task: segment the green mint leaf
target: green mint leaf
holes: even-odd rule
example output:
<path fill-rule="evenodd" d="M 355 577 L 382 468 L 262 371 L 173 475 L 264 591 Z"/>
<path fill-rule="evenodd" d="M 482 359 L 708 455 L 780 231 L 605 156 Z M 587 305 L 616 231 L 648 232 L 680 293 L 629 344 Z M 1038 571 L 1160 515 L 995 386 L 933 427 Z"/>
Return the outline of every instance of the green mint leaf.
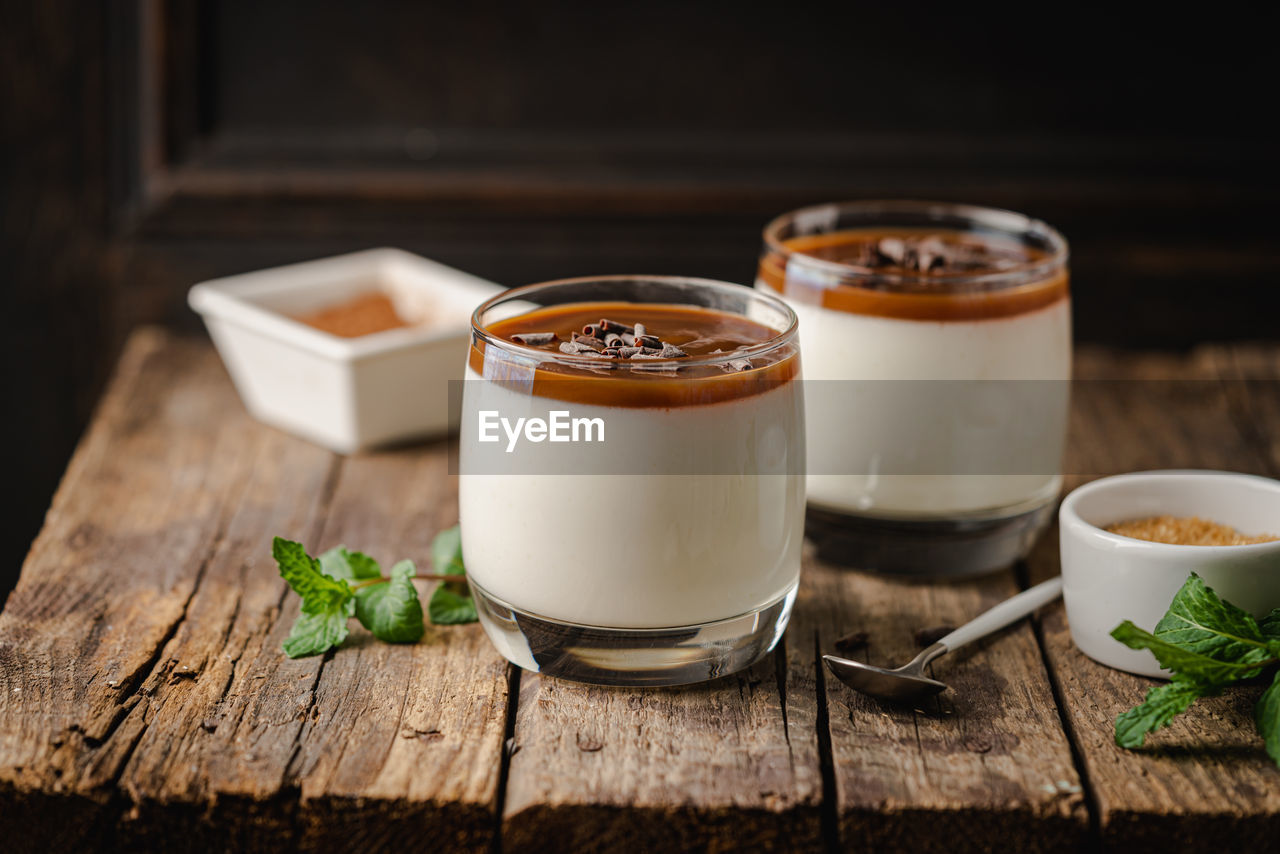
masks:
<path fill-rule="evenodd" d="M 1142 704 L 1118 716 L 1115 722 L 1115 741 L 1120 747 L 1133 748 L 1141 746 L 1147 734 L 1164 727 L 1176 716 L 1184 711 L 1197 699 L 1207 693 L 1203 687 L 1191 681 L 1176 679 L 1170 683 L 1154 687 L 1149 690 Z"/>
<path fill-rule="evenodd" d="M 431 548 L 433 567 L 433 571 L 438 574 L 461 575 L 465 574 L 462 554 L 460 528 L 457 524 L 438 533 L 433 540 Z"/>
<path fill-rule="evenodd" d="M 273 556 L 277 563 L 280 574 L 293 590 L 304 599 L 304 612 L 307 600 L 349 597 L 352 591 L 345 581 L 336 579 L 322 572 L 319 561 L 309 556 L 301 544 L 276 537 L 273 542 Z"/>
<path fill-rule="evenodd" d="M 461 594 L 449 588 L 452 582 L 445 582 L 437 586 L 429 601 L 428 611 L 433 624 L 442 625 L 469 623 L 478 620 L 475 602 L 471 596 Z"/>
<path fill-rule="evenodd" d="M 1280 641 L 1280 607 L 1273 610 L 1259 621 L 1259 628 L 1263 636 L 1273 641 Z"/>
<path fill-rule="evenodd" d="M 356 618 L 380 640 L 391 642 L 414 642 L 420 639 L 424 632 L 423 611 L 416 589 L 411 580 L 417 572 L 413 561 L 403 560 L 392 567 L 389 581 L 356 590 Z"/>
<path fill-rule="evenodd" d="M 1280 670 L 1275 676 L 1271 685 L 1264 691 L 1255 708 L 1255 719 L 1258 731 L 1263 738 L 1268 755 L 1280 766 Z"/>
<path fill-rule="evenodd" d="M 1156 626 L 1154 634 L 1162 641 L 1218 661 L 1245 664 L 1267 662 L 1275 657 L 1266 637 L 1262 633 L 1258 624 L 1249 613 L 1219 598 L 1196 573 L 1192 573 L 1176 595 L 1167 613 Z"/>
<path fill-rule="evenodd" d="M 341 606 L 327 611 L 308 614 L 301 614 L 295 622 L 288 637 L 281 646 L 290 659 L 323 653 L 343 642 L 349 634 L 348 621 L 349 615 L 346 608 Z"/>
<path fill-rule="evenodd" d="M 320 562 L 308 555 L 301 544 L 276 537 L 273 542 L 273 552 L 280 574 L 292 589 L 302 597 L 301 612 L 283 646 L 286 654 L 293 658 L 324 652 L 345 640 L 348 632 L 347 621 L 355 609 L 354 593 L 344 579 L 336 579 L 322 572 Z"/>
<path fill-rule="evenodd" d="M 449 581 L 437 586 L 428 603 L 428 613 L 433 624 L 441 625 L 470 623 L 478 620 L 475 603 L 464 583 Z M 432 543 L 433 570 L 438 574 L 463 576 L 465 572 L 462 554 L 460 528 L 456 525 L 437 534 Z"/>
<path fill-rule="evenodd" d="M 322 554 L 319 559 L 322 572 L 336 579 L 351 581 L 379 578 L 383 575 L 381 569 L 376 560 L 360 552 L 350 552 L 343 546 L 338 546 Z"/>
<path fill-rule="evenodd" d="M 1148 649 L 1154 654 L 1161 666 L 1188 681 L 1196 682 L 1202 685 L 1221 685 L 1257 675 L 1262 671 L 1264 665 L 1252 662 L 1226 662 L 1211 658 L 1192 649 L 1165 640 L 1139 628 L 1127 619 L 1110 633 L 1112 637 L 1133 649 Z"/>

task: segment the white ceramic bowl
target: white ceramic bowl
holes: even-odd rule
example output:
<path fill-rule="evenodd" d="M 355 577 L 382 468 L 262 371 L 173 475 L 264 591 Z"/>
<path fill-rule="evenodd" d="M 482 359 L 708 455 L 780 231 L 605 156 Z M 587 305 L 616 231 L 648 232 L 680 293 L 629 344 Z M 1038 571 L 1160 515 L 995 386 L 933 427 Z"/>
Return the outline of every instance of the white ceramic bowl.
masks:
<path fill-rule="evenodd" d="M 1280 534 L 1280 481 L 1244 474 L 1210 471 L 1152 471 L 1111 476 L 1088 483 L 1069 494 L 1060 508 L 1060 542 L 1065 604 L 1073 641 L 1088 656 L 1108 666 L 1150 677 L 1168 677 L 1148 650 L 1132 650 L 1110 637 L 1110 632 L 1127 618 L 1148 632 L 1154 629 L 1189 574 L 1196 571 L 1219 596 L 1261 617 L 1280 605 L 1280 541 L 1241 546 L 1190 546 L 1148 542 L 1106 532 L 1103 528 L 1114 523 L 1159 515 L 1194 516 L 1231 526 L 1248 535 Z"/>
<path fill-rule="evenodd" d="M 449 403 L 449 380 L 461 380 L 470 335 L 469 318 L 476 305 L 503 290 L 500 286 L 401 250 L 381 248 L 255 272 L 196 284 L 189 293 L 189 304 L 200 313 L 246 407 L 255 418 L 343 454 L 412 438 L 443 434 L 456 428 Z M 342 338 L 303 324 L 292 318 L 375 290 L 386 293 L 400 315 L 416 325 L 354 338 Z"/>

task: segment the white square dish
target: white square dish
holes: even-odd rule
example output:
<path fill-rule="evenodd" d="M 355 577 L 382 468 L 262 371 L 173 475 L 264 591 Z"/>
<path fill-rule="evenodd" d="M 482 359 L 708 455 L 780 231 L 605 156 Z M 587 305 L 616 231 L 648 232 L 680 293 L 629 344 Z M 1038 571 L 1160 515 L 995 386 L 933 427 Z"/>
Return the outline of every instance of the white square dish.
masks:
<path fill-rule="evenodd" d="M 192 287 L 187 300 L 203 320 L 246 408 L 255 418 L 343 454 L 376 446 L 446 433 L 456 428 L 449 403 L 449 380 L 461 380 L 470 336 L 470 315 L 477 305 L 504 289 L 498 285 L 401 250 L 381 248 L 202 282 Z M 371 292 L 385 293 L 409 326 L 352 338 L 339 337 L 304 324 L 293 318 Z"/>

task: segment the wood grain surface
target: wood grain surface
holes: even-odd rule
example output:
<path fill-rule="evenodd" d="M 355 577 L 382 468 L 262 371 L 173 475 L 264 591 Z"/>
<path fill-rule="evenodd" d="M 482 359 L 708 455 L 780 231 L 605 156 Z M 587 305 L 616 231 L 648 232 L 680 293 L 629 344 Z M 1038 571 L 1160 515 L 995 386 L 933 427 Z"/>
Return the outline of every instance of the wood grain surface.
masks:
<path fill-rule="evenodd" d="M 1038 627 L 1045 656 L 1059 697 L 1064 698 L 1065 722 L 1078 754 L 1102 843 L 1111 850 L 1203 851 L 1212 844 L 1270 847 L 1280 835 L 1280 770 L 1264 755 L 1251 713 L 1262 686 L 1233 688 L 1220 697 L 1200 700 L 1166 729 L 1150 736 L 1144 749 L 1129 752 L 1113 744 L 1114 717 L 1140 702 L 1153 680 L 1116 671 L 1089 660 L 1072 645 L 1064 609 L 1060 603 L 1044 611 Z M 1260 436 L 1275 438 L 1276 421 L 1259 419 L 1264 412 L 1276 413 L 1275 350 L 1269 361 L 1247 348 L 1241 358 L 1232 350 L 1203 349 L 1186 357 L 1092 353 L 1077 362 L 1072 431 L 1066 465 L 1070 472 L 1109 472 L 1121 468 L 1200 468 L 1233 470 L 1276 476 L 1275 464 Z M 1031 582 L 1059 573 L 1056 527 L 1039 543 L 1027 563 Z"/>
<path fill-rule="evenodd" d="M 883 705 L 853 693 L 819 671 L 818 654 L 852 633 L 852 653 L 879 664 L 905 662 L 926 639 L 1058 569 L 1056 531 L 1045 537 L 1025 565 L 981 579 L 946 583 L 902 581 L 826 565 L 808 553 L 793 623 L 778 650 L 744 673 L 685 689 L 597 689 L 511 670 L 476 626 L 431 627 L 418 645 L 382 645 L 357 627 L 341 650 L 292 662 L 279 649 L 298 608 L 269 559 L 271 535 L 296 537 L 318 550 L 344 542 L 386 562 L 409 556 L 426 568 L 432 535 L 456 520 L 456 491 L 444 443 L 341 458 L 249 420 L 208 344 L 147 329 L 133 337 L 0 618 L 0 832 L 8 850 L 314 850 L 701 851 L 910 849 L 920 851 L 1204 850 L 1211 845 L 1264 847 L 1280 835 L 1280 773 L 1262 751 L 1250 719 L 1258 685 L 1203 701 L 1138 752 L 1114 747 L 1111 724 L 1152 682 L 1099 666 L 1073 649 L 1061 605 L 932 665 L 951 690 L 917 709 Z M 1280 349 L 1240 347 L 1168 356 L 1089 350 L 1079 355 L 1068 460 L 1069 485 L 1109 472 L 1186 465 L 1280 474 Z"/>

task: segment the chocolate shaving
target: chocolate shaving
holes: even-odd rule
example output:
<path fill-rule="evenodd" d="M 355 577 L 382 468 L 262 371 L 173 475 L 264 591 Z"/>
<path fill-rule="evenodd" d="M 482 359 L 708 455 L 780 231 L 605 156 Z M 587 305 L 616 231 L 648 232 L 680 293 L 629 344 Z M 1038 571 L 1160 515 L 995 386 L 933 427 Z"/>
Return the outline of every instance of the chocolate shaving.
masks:
<path fill-rule="evenodd" d="M 601 332 L 606 333 L 616 333 L 620 334 L 624 333 L 634 335 L 635 331 L 633 327 L 614 321 L 607 319 L 601 319 L 598 325 Z"/>
<path fill-rule="evenodd" d="M 750 370 L 753 366 L 750 360 L 746 359 L 736 359 L 727 363 L 727 366 L 731 369 L 738 372 Z"/>
<path fill-rule="evenodd" d="M 558 336 L 553 332 L 528 332 L 514 334 L 510 337 L 516 343 L 534 346 L 549 344 L 556 340 Z"/>
<path fill-rule="evenodd" d="M 600 355 L 595 349 L 587 345 L 575 342 L 562 342 L 559 348 L 560 352 L 571 355 Z"/>
<path fill-rule="evenodd" d="M 598 339 L 594 337 L 573 333 L 573 343 L 590 348 L 594 351 L 599 352 L 605 350 L 605 345 Z"/>
<path fill-rule="evenodd" d="M 630 363 L 641 362 L 656 362 L 659 364 L 643 364 L 635 365 L 636 369 L 651 370 L 655 370 L 674 373 L 680 370 L 680 366 L 659 355 L 650 355 L 638 353 L 630 358 Z"/>
<path fill-rule="evenodd" d="M 845 655 L 848 655 L 859 649 L 866 647 L 868 644 L 869 636 L 867 631 L 854 631 L 836 640 L 834 645 L 837 651 Z"/>
<path fill-rule="evenodd" d="M 919 629 L 914 634 L 914 639 L 916 644 L 921 647 L 929 646 L 935 643 L 948 634 L 954 631 L 954 626 L 944 625 Z"/>
<path fill-rule="evenodd" d="M 880 240 L 875 248 L 885 263 L 896 266 L 905 266 L 908 255 L 907 241 L 896 237 L 885 237 Z"/>
<path fill-rule="evenodd" d="M 995 272 L 1009 269 L 1027 261 L 1027 254 L 1011 247 L 1004 247 L 985 242 L 965 242 L 961 240 L 949 240 L 938 234 L 926 235 L 888 236 L 840 247 L 839 256 L 830 256 L 835 260 L 873 272 L 889 271 L 922 274 L 969 273 Z"/>
<path fill-rule="evenodd" d="M 648 333 L 644 324 L 638 322 L 634 328 L 613 320 L 601 319 L 600 323 L 584 325 L 582 333 L 573 332 L 571 341 L 560 343 L 560 352 L 571 355 L 596 357 L 602 361 L 626 360 L 631 361 L 664 361 L 688 357 L 688 353 L 679 347 L 663 341 L 657 336 Z M 546 344 L 556 340 L 554 333 L 521 333 L 511 338 L 522 342 L 536 340 Z M 672 371 L 680 369 L 677 365 L 664 364 L 660 365 L 644 365 L 645 369 Z M 745 360 L 739 360 L 749 368 L 751 364 Z"/>

